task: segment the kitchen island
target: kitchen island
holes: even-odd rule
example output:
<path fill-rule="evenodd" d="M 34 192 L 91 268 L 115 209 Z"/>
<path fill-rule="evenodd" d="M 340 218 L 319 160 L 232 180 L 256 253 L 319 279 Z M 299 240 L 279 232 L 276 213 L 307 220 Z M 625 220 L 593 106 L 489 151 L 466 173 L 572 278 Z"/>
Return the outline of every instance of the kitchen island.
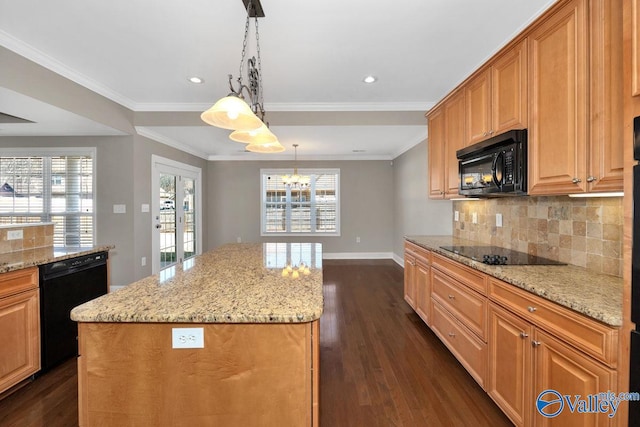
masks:
<path fill-rule="evenodd" d="M 75 308 L 70 316 L 79 323 L 79 351 L 78 366 L 80 426 L 97 425 L 152 425 L 156 426 L 265 425 L 291 426 L 318 425 L 319 339 L 319 319 L 323 310 L 321 254 L 321 244 L 267 243 L 263 244 L 230 244 L 191 259 L 109 294 Z"/>

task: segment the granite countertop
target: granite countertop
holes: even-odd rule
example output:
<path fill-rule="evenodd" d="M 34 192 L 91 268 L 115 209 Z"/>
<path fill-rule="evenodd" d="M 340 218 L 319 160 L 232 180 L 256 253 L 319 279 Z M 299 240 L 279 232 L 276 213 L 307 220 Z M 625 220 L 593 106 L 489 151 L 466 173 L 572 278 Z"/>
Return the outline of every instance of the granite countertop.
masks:
<path fill-rule="evenodd" d="M 71 319 L 80 322 L 106 322 L 231 323 L 295 323 L 308 322 L 318 319 L 323 312 L 322 269 L 322 248 L 320 244 L 263 243 L 229 244 L 190 259 L 184 263 L 164 270 L 159 274 L 142 279 L 123 288 L 74 308 L 71 312 Z M 305 263 L 311 268 L 309 275 L 300 274 L 299 278 L 283 277 L 283 266 L 299 252 L 303 260 L 311 259 Z"/>
<path fill-rule="evenodd" d="M 102 245 L 104 246 L 63 248 L 45 247 L 25 250 L 0 254 L 0 274 L 12 271 L 59 261 L 89 254 L 108 251 L 115 247 L 112 245 Z"/>
<path fill-rule="evenodd" d="M 440 248 L 440 246 L 465 245 L 488 245 L 480 243 L 448 236 L 405 236 L 406 240 L 439 254 L 447 257 L 539 296 L 611 326 L 622 326 L 622 294 L 623 282 L 622 278 L 590 272 L 583 268 L 571 265 L 499 266 L 488 265 L 453 253 Z"/>

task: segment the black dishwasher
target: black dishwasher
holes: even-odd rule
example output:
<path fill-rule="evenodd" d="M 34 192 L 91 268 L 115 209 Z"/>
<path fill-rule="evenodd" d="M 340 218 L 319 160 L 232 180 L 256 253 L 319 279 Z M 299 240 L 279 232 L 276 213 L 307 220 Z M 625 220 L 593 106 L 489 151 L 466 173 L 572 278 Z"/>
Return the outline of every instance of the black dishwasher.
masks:
<path fill-rule="evenodd" d="M 43 373 L 58 364 L 78 354 L 77 337 L 77 324 L 70 319 L 70 311 L 77 306 L 107 293 L 107 266 L 108 252 L 100 252 L 42 265 L 39 270 L 40 282 L 40 313 L 41 335 L 41 365 Z"/>

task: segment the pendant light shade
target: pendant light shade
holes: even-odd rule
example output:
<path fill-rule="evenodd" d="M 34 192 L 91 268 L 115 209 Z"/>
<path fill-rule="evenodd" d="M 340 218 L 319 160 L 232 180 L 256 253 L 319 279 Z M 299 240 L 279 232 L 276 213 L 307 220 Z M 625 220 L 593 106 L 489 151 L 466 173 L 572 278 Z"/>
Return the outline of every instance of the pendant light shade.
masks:
<path fill-rule="evenodd" d="M 256 115 L 245 101 L 237 96 L 229 95 L 219 100 L 210 108 L 201 114 L 201 119 L 208 124 L 218 127 L 231 130 L 248 131 L 254 130 L 263 126 L 263 122 Z"/>
<path fill-rule="evenodd" d="M 250 144 L 258 144 L 277 143 L 278 141 L 277 137 L 273 134 L 267 126 L 263 124 L 260 128 L 253 130 L 245 131 L 241 131 L 237 130 L 231 133 L 229 137 L 233 141 Z"/>
<path fill-rule="evenodd" d="M 267 143 L 261 144 L 253 143 L 246 146 L 246 150 L 257 153 L 276 153 L 284 151 L 286 149 L 277 141 L 274 143 Z"/>

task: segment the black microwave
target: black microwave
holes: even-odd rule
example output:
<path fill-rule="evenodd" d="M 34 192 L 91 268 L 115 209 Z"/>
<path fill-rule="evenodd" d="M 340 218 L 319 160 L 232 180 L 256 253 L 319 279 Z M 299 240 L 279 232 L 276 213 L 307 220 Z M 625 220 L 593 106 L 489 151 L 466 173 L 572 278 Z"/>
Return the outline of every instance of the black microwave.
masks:
<path fill-rule="evenodd" d="M 464 148 L 456 152 L 459 163 L 459 194 L 466 196 L 479 197 L 516 196 L 527 195 L 527 129 L 522 130 L 512 130 Z"/>

